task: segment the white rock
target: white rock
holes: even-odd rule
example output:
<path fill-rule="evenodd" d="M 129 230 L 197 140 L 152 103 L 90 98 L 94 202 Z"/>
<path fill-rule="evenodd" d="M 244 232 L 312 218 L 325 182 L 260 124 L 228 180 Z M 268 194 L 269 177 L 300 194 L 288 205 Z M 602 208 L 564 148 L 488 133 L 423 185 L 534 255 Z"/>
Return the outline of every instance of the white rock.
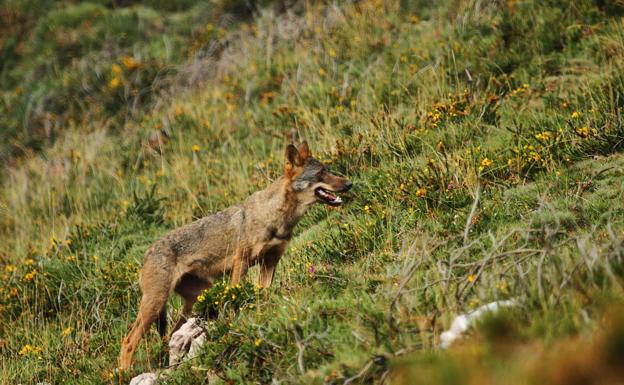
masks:
<path fill-rule="evenodd" d="M 135 377 L 130 381 L 130 385 L 153 385 L 157 384 L 158 376 L 157 374 L 153 373 L 144 373 Z"/>
<path fill-rule="evenodd" d="M 207 337 L 203 322 L 198 318 L 190 318 L 172 335 L 169 344 L 170 355 L 169 360 L 170 365 L 175 365 L 180 363 L 184 360 L 190 359 L 196 356 L 202 346 L 205 342 Z"/>
<path fill-rule="evenodd" d="M 508 307 L 517 305 L 516 300 L 512 299 L 511 300 L 497 301 L 484 305 L 471 312 L 457 316 L 453 321 L 450 328 L 442 333 L 440 336 L 440 348 L 444 349 L 448 347 L 456 340 L 478 320 L 488 313 L 497 311 L 503 307 Z"/>

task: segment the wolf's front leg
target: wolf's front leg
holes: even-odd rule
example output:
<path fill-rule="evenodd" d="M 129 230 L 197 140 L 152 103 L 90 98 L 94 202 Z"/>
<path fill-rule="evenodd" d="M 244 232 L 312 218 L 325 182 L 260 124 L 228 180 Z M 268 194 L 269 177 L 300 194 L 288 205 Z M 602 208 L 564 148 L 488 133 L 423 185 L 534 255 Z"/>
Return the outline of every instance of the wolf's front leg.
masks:
<path fill-rule="evenodd" d="M 243 248 L 238 250 L 233 259 L 230 284 L 232 286 L 239 284 L 241 279 L 246 273 L 249 266 L 250 254 L 250 250 L 246 248 Z"/>
<path fill-rule="evenodd" d="M 267 252 L 260 262 L 260 273 L 258 279 L 258 286 L 265 288 L 269 288 L 271 285 L 273 280 L 276 267 L 281 257 L 286 250 L 287 244 L 284 244 L 273 248 Z"/>

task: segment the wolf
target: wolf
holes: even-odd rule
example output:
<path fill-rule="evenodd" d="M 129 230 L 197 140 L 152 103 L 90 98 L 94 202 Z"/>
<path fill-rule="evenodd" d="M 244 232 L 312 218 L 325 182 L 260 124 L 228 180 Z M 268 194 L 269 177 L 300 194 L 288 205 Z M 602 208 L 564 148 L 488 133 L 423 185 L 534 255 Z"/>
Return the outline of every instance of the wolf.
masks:
<path fill-rule="evenodd" d="M 352 182 L 345 178 L 332 174 L 325 165 L 312 156 L 307 142 L 303 141 L 298 147 L 290 143 L 286 148 L 284 174 L 265 189 L 254 193 L 241 203 L 171 231 L 166 234 L 146 250 L 138 284 L 142 293 L 137 316 L 122 344 L 118 363 L 121 370 L 128 370 L 132 364 L 132 358 L 140 339 L 154 322 L 162 339 L 166 334 L 166 302 L 173 291 L 183 298 L 183 310 L 172 331 L 177 330 L 190 314 L 198 295 L 221 277 L 229 275 L 231 285 L 237 285 L 250 266 L 259 265 L 258 285 L 267 289 L 272 283 L 276 267 L 290 240 L 295 226 L 312 205 L 319 203 L 335 206 L 341 205 L 343 201 L 337 194 L 348 191 L 352 186 Z"/>

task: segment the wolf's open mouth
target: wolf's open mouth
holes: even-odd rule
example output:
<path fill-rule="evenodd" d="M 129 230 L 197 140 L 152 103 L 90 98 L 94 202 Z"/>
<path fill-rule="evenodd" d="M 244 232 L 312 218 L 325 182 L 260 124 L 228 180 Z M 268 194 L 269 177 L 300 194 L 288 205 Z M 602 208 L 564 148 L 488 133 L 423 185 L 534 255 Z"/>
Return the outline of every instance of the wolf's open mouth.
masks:
<path fill-rule="evenodd" d="M 330 205 L 337 206 L 341 204 L 342 203 L 342 199 L 338 196 L 329 191 L 319 187 L 315 191 L 316 196 L 320 198 L 321 200 Z"/>

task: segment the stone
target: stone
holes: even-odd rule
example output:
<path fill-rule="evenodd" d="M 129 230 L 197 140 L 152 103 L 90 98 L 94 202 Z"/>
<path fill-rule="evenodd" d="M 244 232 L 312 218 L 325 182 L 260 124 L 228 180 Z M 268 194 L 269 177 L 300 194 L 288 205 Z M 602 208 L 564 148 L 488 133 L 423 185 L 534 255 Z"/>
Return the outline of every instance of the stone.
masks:
<path fill-rule="evenodd" d="M 144 373 L 135 377 L 130 381 L 130 385 L 153 385 L 157 384 L 158 379 L 158 375 L 154 373 Z"/>
<path fill-rule="evenodd" d="M 190 318 L 172 335 L 169 344 L 169 353 L 170 351 L 169 362 L 170 365 L 176 365 L 197 355 L 203 345 L 206 341 L 207 337 L 203 322 L 198 318 Z"/>

